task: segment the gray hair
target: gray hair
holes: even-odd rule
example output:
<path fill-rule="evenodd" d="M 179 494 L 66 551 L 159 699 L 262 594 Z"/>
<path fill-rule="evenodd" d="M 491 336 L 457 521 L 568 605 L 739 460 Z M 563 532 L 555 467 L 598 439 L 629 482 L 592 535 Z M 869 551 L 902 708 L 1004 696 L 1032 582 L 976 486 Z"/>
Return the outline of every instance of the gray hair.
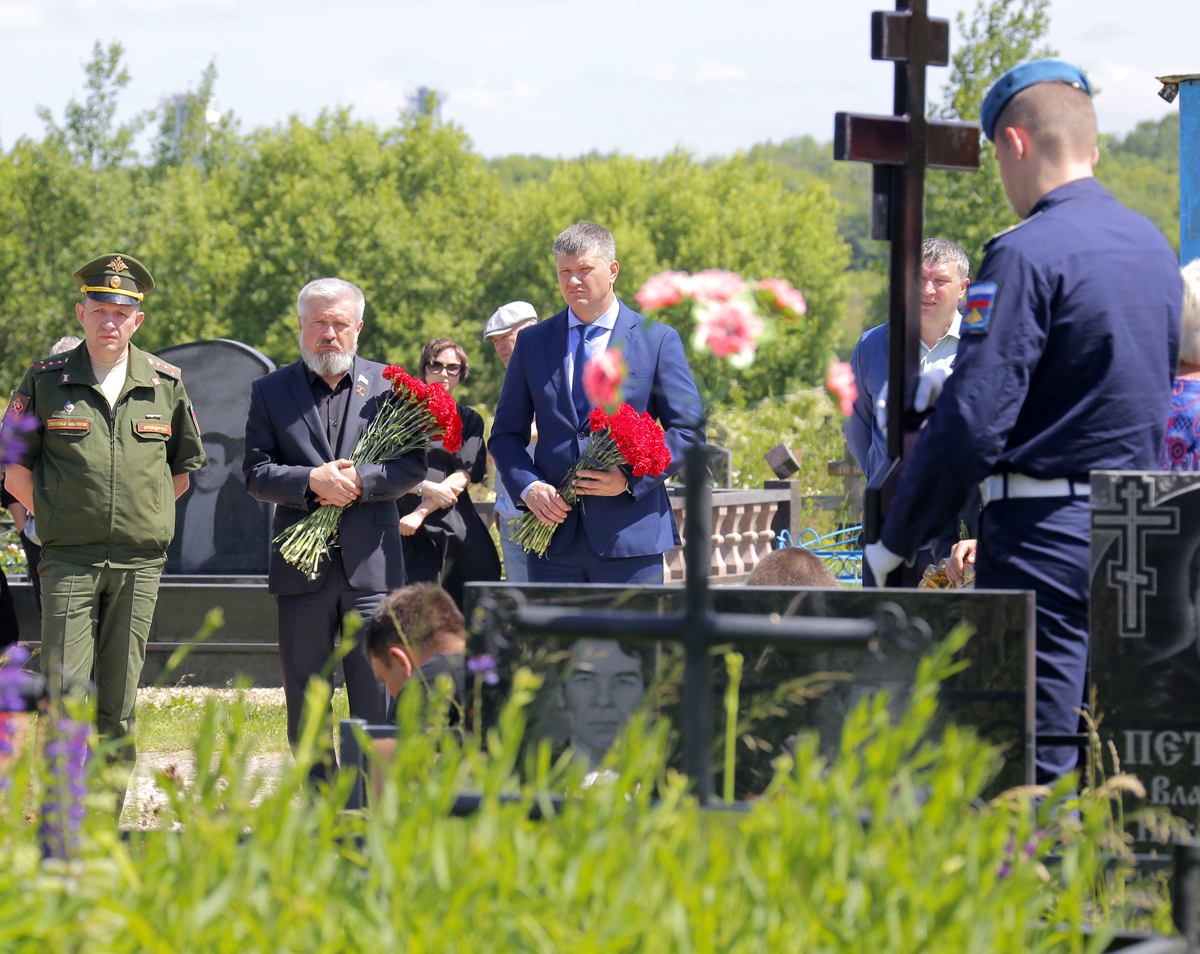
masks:
<path fill-rule="evenodd" d="M 82 343 L 82 339 L 73 335 L 68 335 L 60 338 L 52 347 L 50 351 L 50 356 L 57 355 L 72 350 Z"/>
<path fill-rule="evenodd" d="M 616 247 L 615 240 L 611 232 L 601 225 L 591 222 L 582 222 L 565 229 L 556 239 L 553 246 L 553 255 L 558 256 L 576 257 L 595 250 L 608 264 L 616 260 Z"/>
<path fill-rule="evenodd" d="M 311 281 L 302 288 L 297 298 L 297 311 L 300 318 L 304 318 L 308 304 L 313 301 L 329 305 L 344 302 L 352 303 L 356 321 L 361 321 L 365 308 L 365 296 L 358 286 L 348 281 L 332 276 Z"/>
<path fill-rule="evenodd" d="M 1184 284 L 1181 338 L 1179 359 L 1194 364 L 1200 364 L 1200 257 L 1182 268 L 1181 272 Z"/>
<path fill-rule="evenodd" d="M 951 262 L 956 263 L 959 280 L 964 280 L 968 277 L 970 268 L 969 258 L 964 250 L 958 245 L 944 238 L 930 238 L 923 241 L 921 248 L 923 264 L 940 264 Z"/>

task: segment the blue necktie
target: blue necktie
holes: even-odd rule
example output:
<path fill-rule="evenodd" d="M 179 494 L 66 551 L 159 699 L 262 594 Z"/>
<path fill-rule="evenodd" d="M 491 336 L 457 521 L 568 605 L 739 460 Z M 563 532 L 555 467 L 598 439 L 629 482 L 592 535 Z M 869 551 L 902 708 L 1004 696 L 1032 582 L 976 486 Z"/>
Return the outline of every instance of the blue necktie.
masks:
<path fill-rule="evenodd" d="M 592 324 L 579 327 L 579 340 L 574 358 L 574 365 L 572 383 L 572 396 L 577 415 L 577 420 L 581 426 L 585 424 L 592 409 L 583 385 L 583 372 L 588 358 L 587 344 L 607 330 Z"/>

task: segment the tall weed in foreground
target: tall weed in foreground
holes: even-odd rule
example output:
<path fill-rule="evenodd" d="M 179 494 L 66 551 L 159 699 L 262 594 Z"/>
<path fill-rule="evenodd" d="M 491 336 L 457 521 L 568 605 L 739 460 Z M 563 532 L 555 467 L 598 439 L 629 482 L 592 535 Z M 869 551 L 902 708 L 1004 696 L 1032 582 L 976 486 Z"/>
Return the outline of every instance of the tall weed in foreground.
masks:
<path fill-rule="evenodd" d="M 552 952 L 1001 952 L 1102 950 L 1105 924 L 1086 940 L 1080 928 L 1097 910 L 1091 895 L 1101 864 L 1086 840 L 1107 808 L 1091 798 L 1081 799 L 1078 825 L 1052 824 L 1064 811 L 1062 791 L 1035 805 L 1027 790 L 984 804 L 977 797 L 996 767 L 997 753 L 969 732 L 950 727 L 937 742 L 928 737 L 939 681 L 954 672 L 953 655 L 967 637 L 959 630 L 922 661 L 907 715 L 891 726 L 883 697 L 861 703 L 847 719 L 839 759 L 824 763 L 812 738 L 777 760 L 774 781 L 746 812 L 701 811 L 687 792 L 687 780 L 667 768 L 670 726 L 638 716 L 609 755 L 604 783 L 584 786 L 584 768 L 537 749 L 521 784 L 514 769 L 537 677 L 518 672 L 511 699 L 482 744 L 438 730 L 450 705 L 447 689 L 428 703 L 415 684 L 401 697 L 397 756 L 374 770 L 386 773 L 381 795 L 367 816 L 338 811 L 350 782 L 344 775 L 330 793 L 302 794 L 302 781 L 325 736 L 317 716 L 306 723 L 296 766 L 270 791 L 246 771 L 243 710 L 209 705 L 196 745 L 197 778 L 189 785 L 162 775 L 171 802 L 161 829 L 120 839 L 99 771 L 74 858 L 45 865 L 37 841 L 39 772 L 29 751 L 10 772 L 0 811 L 0 950 L 16 952 L 100 951 L 109 952 Z M 482 810 L 467 818 L 448 817 L 454 796 L 466 788 L 483 793 Z M 565 791 L 571 796 L 556 816 L 547 795 Z M 1042 861 L 1053 848 L 1064 861 L 1049 871 Z M 548 818 L 530 822 L 529 809 L 539 801 Z M 518 804 L 500 802 L 505 791 L 521 796 Z"/>

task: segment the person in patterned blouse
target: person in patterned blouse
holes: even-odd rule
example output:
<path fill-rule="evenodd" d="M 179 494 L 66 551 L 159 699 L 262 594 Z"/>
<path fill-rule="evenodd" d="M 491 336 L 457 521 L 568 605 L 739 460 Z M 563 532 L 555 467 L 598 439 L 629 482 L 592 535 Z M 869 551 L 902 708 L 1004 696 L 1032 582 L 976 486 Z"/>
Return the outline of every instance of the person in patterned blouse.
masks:
<path fill-rule="evenodd" d="M 1200 471 L 1200 259 L 1196 259 L 1182 269 L 1184 284 L 1184 295 L 1179 366 L 1174 381 L 1169 418 L 1160 457 L 1160 468 L 1166 471 Z"/>

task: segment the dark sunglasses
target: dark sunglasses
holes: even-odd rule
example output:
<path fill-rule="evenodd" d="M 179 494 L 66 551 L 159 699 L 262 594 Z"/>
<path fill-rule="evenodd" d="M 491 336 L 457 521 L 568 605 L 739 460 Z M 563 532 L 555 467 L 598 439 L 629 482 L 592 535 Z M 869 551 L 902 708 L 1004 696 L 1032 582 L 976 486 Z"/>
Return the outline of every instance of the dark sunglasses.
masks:
<path fill-rule="evenodd" d="M 462 365 L 458 363 L 443 364 L 437 361 L 431 361 L 427 366 L 427 371 L 435 374 L 444 371 L 453 376 L 458 375 L 462 369 Z"/>

